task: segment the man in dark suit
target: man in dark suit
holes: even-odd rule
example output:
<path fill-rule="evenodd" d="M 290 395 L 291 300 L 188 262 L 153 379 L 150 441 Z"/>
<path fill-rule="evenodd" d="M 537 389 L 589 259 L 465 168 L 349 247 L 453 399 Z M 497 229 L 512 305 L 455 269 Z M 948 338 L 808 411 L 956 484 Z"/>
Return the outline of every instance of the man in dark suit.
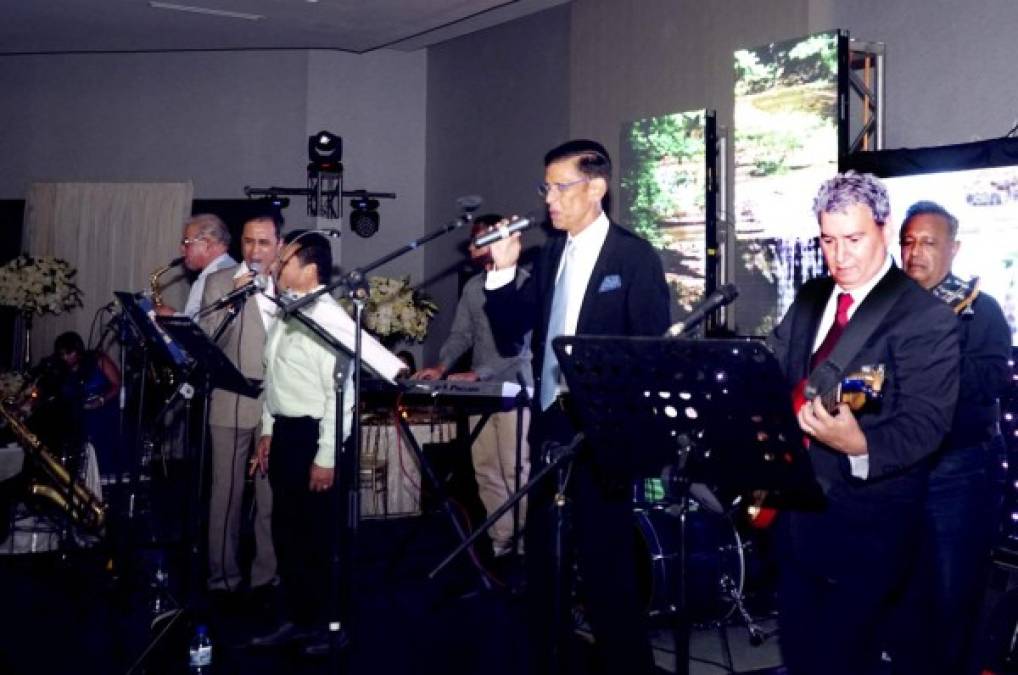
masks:
<path fill-rule="evenodd" d="M 578 431 L 569 413 L 566 388 L 550 343 L 555 336 L 576 334 L 662 336 L 669 323 L 669 295 L 659 258 L 647 242 L 608 220 L 601 207 L 611 179 L 611 162 L 605 149 L 597 142 L 576 139 L 551 150 L 545 157 L 545 181 L 540 187 L 553 227 L 563 234 L 551 237 L 541 251 L 529 281 L 518 287 L 512 283 L 521 248 L 518 234 L 491 247 L 494 268 L 486 278 L 487 311 L 500 348 L 505 354 L 517 349 L 527 331 L 531 330 L 535 387 L 530 435 L 531 461 L 534 473 L 546 463 L 545 451 L 550 443 L 568 444 Z M 648 673 L 652 667 L 652 656 L 646 632 L 644 610 L 637 598 L 633 516 L 630 495 L 631 478 L 605 470 L 589 452 L 583 449 L 571 465 L 565 490 L 583 587 L 581 593 L 597 646 L 599 666 L 604 673 Z M 559 649 L 572 626 L 565 619 L 566 601 L 558 605 L 563 611 L 555 615 L 557 589 L 554 582 L 555 509 L 553 501 L 557 486 L 549 479 L 531 497 L 528 524 L 525 535 L 534 665 L 533 672 L 557 672 L 562 664 Z"/>
<path fill-rule="evenodd" d="M 957 316 L 960 332 L 961 365 L 959 398 L 951 429 L 933 460 L 925 506 L 926 545 L 920 560 L 920 581 L 913 591 L 912 609 L 916 615 L 904 623 L 922 628 L 914 641 L 920 654 L 933 656 L 921 672 L 932 674 L 955 675 L 979 670 L 969 665 L 989 569 L 990 552 L 1000 521 L 1000 486 L 1004 479 L 1001 459 L 1005 451 L 999 425 L 1000 414 L 999 401 L 1010 385 L 1011 330 L 997 300 L 952 273 L 952 263 L 962 242 L 957 239 L 959 223 L 956 217 L 935 202 L 921 201 L 911 205 L 904 219 L 899 239 L 903 269 L 915 281 L 951 307 Z M 895 653 L 895 665 L 903 660 Z"/>
<path fill-rule="evenodd" d="M 842 402 L 832 414 L 815 397 L 798 411 L 798 424 L 809 439 L 809 456 L 827 502 L 817 510 L 786 511 L 779 518 L 777 535 L 780 560 L 779 603 L 782 649 L 786 665 L 792 675 L 866 675 L 877 671 L 880 660 L 880 629 L 894 590 L 901 587 L 911 571 L 920 530 L 929 456 L 936 450 L 950 424 L 958 389 L 959 354 L 957 322 L 948 307 L 917 285 L 893 264 L 888 252 L 889 205 L 886 190 L 874 176 L 846 172 L 823 184 L 813 205 L 820 227 L 821 246 L 831 276 L 806 283 L 770 340 L 789 384 L 796 384 L 826 362 L 835 342 L 871 330 L 860 349 L 845 364 L 846 375 L 866 365 L 885 367 L 885 379 L 880 407 L 857 416 Z"/>

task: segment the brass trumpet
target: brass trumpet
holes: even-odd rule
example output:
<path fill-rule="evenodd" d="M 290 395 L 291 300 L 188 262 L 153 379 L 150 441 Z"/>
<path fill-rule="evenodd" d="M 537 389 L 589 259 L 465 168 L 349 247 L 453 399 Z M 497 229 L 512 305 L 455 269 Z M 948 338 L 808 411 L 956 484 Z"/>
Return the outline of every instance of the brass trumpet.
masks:
<path fill-rule="evenodd" d="M 34 460 L 40 471 L 52 484 L 48 485 L 33 482 L 30 487 L 30 493 L 51 500 L 59 508 L 69 515 L 74 522 L 93 532 L 101 530 L 105 522 L 107 507 L 95 494 L 79 481 L 72 478 L 66 469 L 8 406 L 9 402 L 0 402 L 0 418 L 11 430 L 25 451 L 26 456 Z"/>

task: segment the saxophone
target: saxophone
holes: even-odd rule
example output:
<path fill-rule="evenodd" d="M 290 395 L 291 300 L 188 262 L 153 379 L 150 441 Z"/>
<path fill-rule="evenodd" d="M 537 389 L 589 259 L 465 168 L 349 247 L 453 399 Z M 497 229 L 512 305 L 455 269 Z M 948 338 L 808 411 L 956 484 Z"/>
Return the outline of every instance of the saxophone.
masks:
<path fill-rule="evenodd" d="M 161 276 L 173 268 L 181 264 L 185 258 L 177 257 L 168 264 L 155 270 L 150 277 L 151 298 L 155 307 L 161 307 L 163 303 L 160 286 L 158 281 Z"/>
<path fill-rule="evenodd" d="M 5 422 L 25 451 L 27 457 L 33 459 L 40 472 L 51 484 L 44 485 L 33 481 L 29 489 L 32 494 L 51 500 L 59 508 L 69 515 L 74 522 L 93 532 L 101 531 L 105 522 L 107 507 L 95 494 L 79 481 L 71 478 L 67 470 L 59 460 L 53 456 L 37 437 L 8 406 L 12 401 L 0 402 L 0 421 Z"/>

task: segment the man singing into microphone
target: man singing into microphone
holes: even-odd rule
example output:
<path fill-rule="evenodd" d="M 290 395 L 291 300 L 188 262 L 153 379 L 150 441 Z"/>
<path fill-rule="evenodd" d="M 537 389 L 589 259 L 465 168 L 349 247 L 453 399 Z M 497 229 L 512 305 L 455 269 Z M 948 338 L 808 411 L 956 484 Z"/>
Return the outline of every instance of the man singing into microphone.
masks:
<path fill-rule="evenodd" d="M 216 388 L 212 393 L 209 416 L 213 454 L 208 538 L 209 570 L 208 588 L 212 591 L 233 593 L 240 589 L 244 580 L 237 561 L 241 529 L 241 512 L 247 463 L 259 434 L 263 397 L 254 399 Z M 220 348 L 245 377 L 257 380 L 264 379 L 263 353 L 267 334 L 276 319 L 276 306 L 267 298 L 256 294 L 252 297 L 239 297 L 228 307 L 205 315 L 199 323 L 207 333 L 214 334 L 224 320 L 231 321 L 217 342 Z M 208 306 L 232 291 L 251 283 L 257 271 L 266 273 L 281 249 L 282 216 L 276 211 L 256 216 L 245 223 L 241 238 L 242 264 L 210 273 L 205 283 L 202 306 Z M 276 581 L 276 560 L 271 533 L 272 495 L 267 476 L 261 473 L 254 476 L 254 519 L 255 553 L 250 572 L 250 587 L 255 594 L 267 595 Z M 270 277 L 265 293 L 275 292 Z"/>
<path fill-rule="evenodd" d="M 535 388 L 530 431 L 531 466 L 534 473 L 544 465 L 548 444 L 571 444 L 578 430 L 569 411 L 567 391 L 550 341 L 561 334 L 661 336 L 669 326 L 669 294 L 659 257 L 647 242 L 610 221 L 602 209 L 611 177 L 611 161 L 602 144 L 588 140 L 573 140 L 555 148 L 545 155 L 545 177 L 539 188 L 558 236 L 552 236 L 542 249 L 530 279 L 519 288 L 513 283 L 521 248 L 519 233 L 490 246 L 494 267 L 486 279 L 487 312 L 501 353 L 511 353 L 531 329 Z M 566 489 L 587 614 L 595 637 L 599 665 L 603 673 L 650 673 L 653 665 L 643 608 L 637 597 L 630 475 L 617 475 L 601 466 L 593 454 L 582 446 L 568 473 Z M 552 479 L 537 487 L 531 496 L 525 540 L 534 673 L 559 672 L 562 654 L 558 651 L 571 631 L 566 611 L 555 617 L 556 597 L 554 566 L 556 480 Z M 568 599 L 562 596 L 560 606 L 565 611 Z M 620 453 L 637 451 L 619 447 Z"/>

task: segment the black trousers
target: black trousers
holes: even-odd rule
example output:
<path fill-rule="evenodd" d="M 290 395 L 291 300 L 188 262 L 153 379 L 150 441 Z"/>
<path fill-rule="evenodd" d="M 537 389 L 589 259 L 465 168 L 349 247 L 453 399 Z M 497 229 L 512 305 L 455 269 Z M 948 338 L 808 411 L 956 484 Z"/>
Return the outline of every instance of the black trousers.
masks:
<path fill-rule="evenodd" d="M 274 421 L 269 463 L 269 478 L 273 493 L 272 533 L 277 557 L 277 565 L 288 619 L 302 626 L 320 625 L 326 621 L 330 591 L 330 560 L 335 529 L 332 525 L 332 494 L 336 488 L 321 492 L 313 492 L 309 489 L 310 471 L 318 448 L 319 420 L 310 417 L 292 418 L 277 416 Z"/>
<path fill-rule="evenodd" d="M 921 499 L 885 500 L 875 516 L 861 516 L 862 505 L 831 499 L 823 512 L 782 512 L 775 526 L 781 565 L 779 580 L 779 623 L 781 630 L 781 648 L 785 666 L 791 675 L 875 675 L 882 672 L 880 654 L 890 640 L 885 628 L 896 593 L 903 588 L 913 572 L 921 521 Z"/>
<path fill-rule="evenodd" d="M 568 654 L 556 652 L 557 647 L 569 645 L 572 625 L 568 593 L 573 576 L 570 552 L 574 551 L 582 583 L 579 589 L 585 611 L 595 637 L 596 661 L 599 672 L 614 675 L 620 673 L 646 674 L 652 671 L 653 659 L 648 637 L 645 611 L 638 599 L 635 554 L 635 527 L 630 490 L 606 488 L 607 484 L 620 482 L 601 475 L 590 454 L 583 449 L 568 469 L 567 495 L 569 499 L 566 517 L 568 530 L 564 535 L 563 585 L 557 634 L 554 608 L 556 603 L 555 558 L 558 511 L 553 502 L 558 482 L 553 475 L 546 479 L 530 497 L 525 541 L 533 673 L 554 673 L 562 670 Z M 574 438 L 575 430 L 565 413 L 554 407 L 533 417 L 531 439 L 532 476 L 543 466 L 542 449 L 546 442 L 568 443 Z"/>

